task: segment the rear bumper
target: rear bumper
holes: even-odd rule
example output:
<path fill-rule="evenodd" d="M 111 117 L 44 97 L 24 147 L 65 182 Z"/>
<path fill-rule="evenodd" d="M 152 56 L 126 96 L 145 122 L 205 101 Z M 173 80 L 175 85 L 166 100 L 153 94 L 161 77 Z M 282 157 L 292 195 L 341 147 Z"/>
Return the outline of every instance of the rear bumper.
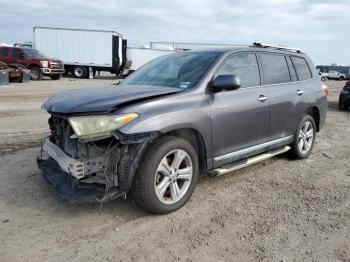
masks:
<path fill-rule="evenodd" d="M 64 74 L 65 71 L 64 68 L 58 69 L 45 68 L 41 68 L 41 72 L 46 75 L 59 74 Z"/>

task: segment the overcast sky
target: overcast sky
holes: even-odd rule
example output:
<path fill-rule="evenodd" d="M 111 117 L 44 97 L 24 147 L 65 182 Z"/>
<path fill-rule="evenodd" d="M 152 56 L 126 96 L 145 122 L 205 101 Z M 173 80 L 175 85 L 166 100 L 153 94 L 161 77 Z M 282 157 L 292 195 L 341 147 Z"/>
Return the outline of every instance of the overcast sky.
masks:
<path fill-rule="evenodd" d="M 178 0 L 174 1 L 138 0 L 121 1 L 115 0 L 100 0 L 91 2 L 86 0 L 57 0 L 53 1 L 39 0 L 16 1 L 12 0 L 0 0 L 0 42 L 13 43 L 19 41 L 31 41 L 33 36 L 32 28 L 36 25 L 41 26 L 112 30 L 120 32 L 128 41 L 130 46 L 137 46 L 155 41 L 195 42 L 204 43 L 241 44 L 250 44 L 255 41 L 276 44 L 280 44 L 300 48 L 306 51 L 316 64 L 329 64 L 333 62 L 350 65 L 350 34 L 349 30 L 350 12 L 350 0 L 337 1 L 309 0 L 239 0 L 235 1 L 221 0 Z"/>

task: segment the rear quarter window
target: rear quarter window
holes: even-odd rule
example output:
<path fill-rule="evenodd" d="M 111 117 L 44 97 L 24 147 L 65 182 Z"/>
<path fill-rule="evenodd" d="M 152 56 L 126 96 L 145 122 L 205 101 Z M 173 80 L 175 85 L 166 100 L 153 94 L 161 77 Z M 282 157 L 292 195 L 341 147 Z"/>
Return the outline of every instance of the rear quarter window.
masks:
<path fill-rule="evenodd" d="M 295 66 L 298 76 L 299 80 L 306 80 L 311 78 L 312 76 L 310 69 L 305 59 L 301 57 L 292 57 L 293 62 Z"/>
<path fill-rule="evenodd" d="M 269 85 L 270 84 L 275 84 L 288 82 L 292 81 L 290 75 L 285 56 L 284 55 L 270 54 L 260 54 L 261 57 L 263 69 L 264 74 L 265 84 Z"/>

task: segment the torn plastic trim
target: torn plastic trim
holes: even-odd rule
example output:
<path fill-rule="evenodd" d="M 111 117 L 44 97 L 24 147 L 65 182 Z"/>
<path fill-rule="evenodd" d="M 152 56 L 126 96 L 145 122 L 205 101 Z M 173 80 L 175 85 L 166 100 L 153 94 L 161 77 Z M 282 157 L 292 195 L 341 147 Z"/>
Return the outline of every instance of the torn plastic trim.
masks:
<path fill-rule="evenodd" d="M 64 172 L 52 158 L 50 158 L 45 160 L 37 159 L 37 163 L 40 170 L 43 176 L 47 183 L 53 187 L 58 194 L 60 198 L 69 202 L 73 204 L 88 203 L 92 203 L 115 199 L 126 195 L 117 187 L 112 187 L 107 189 L 101 185 L 93 185 L 85 184 Z"/>
<path fill-rule="evenodd" d="M 149 132 L 137 133 L 131 134 L 127 134 L 123 133 L 118 130 L 113 133 L 113 134 L 116 139 L 122 144 L 138 144 L 142 143 L 146 141 L 152 142 L 155 139 L 161 135 L 161 132 L 157 131 Z"/>

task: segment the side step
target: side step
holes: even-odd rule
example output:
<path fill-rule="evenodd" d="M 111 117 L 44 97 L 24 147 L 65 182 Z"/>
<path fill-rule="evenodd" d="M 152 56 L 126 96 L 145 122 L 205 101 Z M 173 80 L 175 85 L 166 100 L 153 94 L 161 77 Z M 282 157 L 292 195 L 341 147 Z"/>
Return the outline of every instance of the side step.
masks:
<path fill-rule="evenodd" d="M 223 166 L 219 168 L 209 171 L 209 174 L 213 176 L 218 176 L 226 174 L 237 170 L 257 163 L 273 157 L 280 154 L 284 153 L 290 150 L 292 148 L 289 146 L 283 146 L 283 147 L 269 151 L 268 151 L 264 153 L 241 161 L 235 162 L 231 164 Z"/>

